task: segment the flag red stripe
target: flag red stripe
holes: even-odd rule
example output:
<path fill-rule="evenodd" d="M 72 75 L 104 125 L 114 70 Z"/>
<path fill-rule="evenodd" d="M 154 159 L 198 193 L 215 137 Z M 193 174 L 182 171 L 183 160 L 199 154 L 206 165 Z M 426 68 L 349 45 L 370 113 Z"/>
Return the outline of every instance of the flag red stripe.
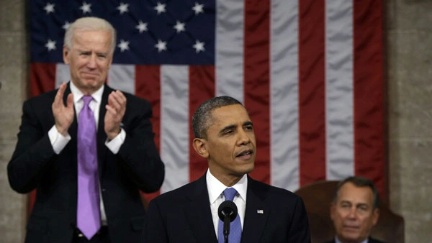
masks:
<path fill-rule="evenodd" d="M 135 95 L 142 98 L 147 99 L 152 105 L 152 118 L 151 120 L 155 136 L 154 140 L 159 151 L 160 151 L 160 111 L 161 107 L 160 96 L 161 91 L 160 80 L 160 66 L 156 65 L 136 65 L 135 70 Z M 146 194 L 142 193 L 146 203 L 152 199 L 160 194 L 159 190 L 158 192 Z"/>
<path fill-rule="evenodd" d="M 269 0 L 245 1 L 244 51 L 244 70 L 245 98 L 244 103 L 248 110 L 252 120 L 254 121 L 255 134 L 259 137 L 257 144 L 258 151 L 256 157 L 255 168 L 251 176 L 263 182 L 270 183 L 270 126 L 269 128 L 270 120 L 269 110 L 270 102 L 269 96 L 270 74 L 270 68 L 269 64 L 270 48 L 269 38 L 270 34 L 270 4 Z"/>
<path fill-rule="evenodd" d="M 56 64 L 41 63 L 30 63 L 30 97 L 36 96 L 41 94 L 53 90 L 55 87 Z"/>
<path fill-rule="evenodd" d="M 215 93 L 215 71 L 214 66 L 190 66 L 189 71 L 189 107 L 190 119 L 192 118 L 193 112 L 197 109 L 199 104 L 210 98 L 214 97 Z M 190 181 L 196 180 L 203 175 L 206 170 L 208 166 L 207 161 L 198 155 L 194 150 L 192 146 L 192 141 L 194 137 L 192 127 L 190 126 L 189 132 L 190 136 L 190 147 L 189 151 L 190 155 L 189 177 Z M 191 124 L 191 120 L 188 123 Z"/>
<path fill-rule="evenodd" d="M 383 87 L 384 83 L 383 70 L 383 39 L 382 30 L 383 28 L 382 15 L 383 8 L 381 0 L 355 0 L 354 5 L 354 86 L 355 148 L 355 174 L 365 176 L 371 179 L 376 183 L 381 195 L 388 196 L 386 159 L 384 154 L 386 150 L 384 144 L 384 120 Z"/>
<path fill-rule="evenodd" d="M 325 102 L 325 2 L 322 0 L 303 0 L 299 2 L 299 107 L 299 124 L 300 156 L 300 185 L 304 185 L 318 180 L 322 180 L 326 179 L 326 171 L 325 163 L 326 159 Z"/>
<path fill-rule="evenodd" d="M 156 65 L 146 65 L 148 66 L 140 65 L 136 65 L 135 70 L 135 95 L 151 102 L 153 115 L 152 118 L 152 123 L 153 129 L 155 133 L 155 143 L 160 151 L 160 111 L 161 107 L 160 96 L 161 91 L 160 80 L 160 66 Z"/>

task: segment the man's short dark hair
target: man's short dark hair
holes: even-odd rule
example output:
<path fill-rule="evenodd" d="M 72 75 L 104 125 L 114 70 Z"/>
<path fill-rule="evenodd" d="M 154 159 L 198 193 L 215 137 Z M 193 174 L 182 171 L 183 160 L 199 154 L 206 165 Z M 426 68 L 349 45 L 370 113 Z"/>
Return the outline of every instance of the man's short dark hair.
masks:
<path fill-rule="evenodd" d="M 195 138 L 207 138 L 207 130 L 211 123 L 211 113 L 214 109 L 226 106 L 231 105 L 237 104 L 242 105 L 242 103 L 236 99 L 229 96 L 219 96 L 210 99 L 201 104 L 197 109 L 194 114 L 192 118 L 192 126 Z"/>

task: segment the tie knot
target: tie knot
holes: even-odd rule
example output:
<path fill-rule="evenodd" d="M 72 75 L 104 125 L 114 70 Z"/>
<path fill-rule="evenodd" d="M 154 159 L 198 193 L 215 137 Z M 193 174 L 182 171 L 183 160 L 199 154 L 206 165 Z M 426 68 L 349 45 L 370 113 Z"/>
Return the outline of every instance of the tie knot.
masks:
<path fill-rule="evenodd" d="M 84 102 L 84 106 L 88 106 L 92 99 L 92 96 L 88 95 L 84 95 L 82 98 L 83 102 Z"/>
<path fill-rule="evenodd" d="M 237 193 L 237 191 L 233 188 L 226 188 L 223 193 L 224 193 L 225 199 L 226 200 L 234 201 L 233 200 L 234 198 Z"/>

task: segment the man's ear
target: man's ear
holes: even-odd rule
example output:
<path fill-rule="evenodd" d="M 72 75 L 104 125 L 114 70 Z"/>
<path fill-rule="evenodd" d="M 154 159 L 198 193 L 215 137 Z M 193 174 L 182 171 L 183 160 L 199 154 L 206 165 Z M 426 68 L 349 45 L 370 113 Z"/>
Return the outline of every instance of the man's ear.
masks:
<path fill-rule="evenodd" d="M 70 50 L 65 46 L 63 48 L 63 60 L 65 64 L 69 64 L 69 59 L 68 55 L 70 54 Z"/>
<path fill-rule="evenodd" d="M 193 143 L 194 150 L 202 157 L 207 159 L 209 155 L 207 150 L 206 141 L 204 139 L 200 138 L 194 138 Z"/>
<path fill-rule="evenodd" d="M 373 225 L 376 225 L 377 221 L 378 222 L 380 211 L 379 213 L 379 208 L 375 208 L 373 211 L 372 220 Z"/>

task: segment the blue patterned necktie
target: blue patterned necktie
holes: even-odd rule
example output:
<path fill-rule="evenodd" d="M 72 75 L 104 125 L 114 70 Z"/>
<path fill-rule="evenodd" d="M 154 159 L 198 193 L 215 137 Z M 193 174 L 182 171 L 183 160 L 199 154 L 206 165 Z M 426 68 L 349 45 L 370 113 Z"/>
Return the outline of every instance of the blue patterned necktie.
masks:
<path fill-rule="evenodd" d="M 230 231 L 228 239 L 228 243 L 240 243 L 242 231 L 240 219 L 239 215 L 237 214 L 236 218 L 230 224 Z M 237 193 L 237 191 L 233 188 L 226 188 L 223 193 L 225 197 L 225 200 L 228 200 L 233 201 L 234 198 Z M 218 232 L 218 242 L 220 243 L 224 243 L 223 225 L 223 221 L 219 219 Z"/>
<path fill-rule="evenodd" d="M 83 96 L 84 105 L 79 115 L 78 122 L 78 133 L 77 137 L 78 141 L 78 194 L 77 217 L 77 226 L 87 239 L 91 239 L 101 227 L 101 219 L 99 206 L 100 204 L 100 199 L 98 181 L 98 166 L 97 159 L 96 136 L 96 124 L 93 112 L 88 105 L 92 101 L 92 96 Z"/>

